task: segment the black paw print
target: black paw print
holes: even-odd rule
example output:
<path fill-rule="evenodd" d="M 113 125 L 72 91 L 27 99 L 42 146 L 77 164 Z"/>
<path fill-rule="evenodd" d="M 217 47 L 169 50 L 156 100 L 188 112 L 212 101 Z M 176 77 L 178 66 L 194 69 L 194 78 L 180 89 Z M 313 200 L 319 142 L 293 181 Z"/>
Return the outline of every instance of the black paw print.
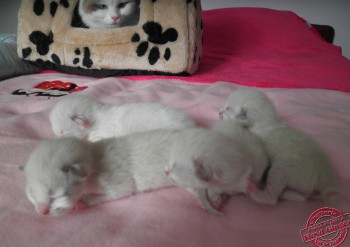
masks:
<path fill-rule="evenodd" d="M 92 62 L 91 57 L 90 51 L 88 47 L 84 47 L 83 49 L 84 49 L 83 53 L 84 53 L 82 61 L 82 65 L 90 69 L 93 64 L 93 60 Z M 73 64 L 78 65 L 76 64 L 80 63 L 80 59 L 81 58 L 77 57 L 73 59 Z M 78 47 L 75 51 L 75 53 L 78 57 L 79 56 L 81 55 L 81 51 Z"/>
<path fill-rule="evenodd" d="M 142 41 L 138 46 L 136 52 L 139 57 L 143 56 L 147 53 L 149 46 L 149 42 L 157 45 L 164 45 L 169 42 L 173 42 L 177 40 L 178 36 L 178 32 L 173 28 L 166 29 L 163 33 L 163 28 L 159 23 L 153 22 L 148 22 L 143 25 L 143 30 L 148 36 L 147 41 Z M 158 46 L 153 46 L 150 50 L 148 57 L 149 62 L 152 66 L 159 60 L 160 56 L 160 52 Z M 171 52 L 170 48 L 166 48 L 165 52 L 163 56 L 166 60 L 169 60 L 171 56 Z M 131 42 L 140 42 L 141 40 L 139 33 L 135 33 L 132 37 Z"/>
<path fill-rule="evenodd" d="M 69 4 L 68 0 L 60 0 L 60 5 L 61 5 L 66 8 L 69 8 Z"/>
<path fill-rule="evenodd" d="M 32 49 L 29 47 L 27 48 L 22 49 L 22 56 L 23 58 L 27 58 L 32 52 Z"/>
<path fill-rule="evenodd" d="M 54 42 L 53 38 L 54 38 L 52 31 L 50 31 L 48 35 L 47 35 L 40 31 L 33 31 L 29 36 L 29 40 L 34 44 L 36 45 L 36 49 L 39 54 L 42 55 L 46 55 L 49 51 L 49 46 Z"/>
<path fill-rule="evenodd" d="M 191 3 L 193 1 L 194 3 L 195 8 L 197 9 L 197 0 L 193 0 L 195 1 L 191 0 L 187 0 L 187 4 Z"/>
<path fill-rule="evenodd" d="M 54 17 L 58 7 L 58 3 L 54 1 L 53 0 L 50 4 L 50 13 L 52 17 Z"/>
<path fill-rule="evenodd" d="M 69 4 L 68 0 L 60 0 L 60 1 L 59 4 L 56 2 L 57 1 L 52 1 L 50 4 L 50 13 L 52 17 L 54 17 L 56 13 L 58 6 L 60 4 L 61 5 L 66 8 L 69 8 Z"/>
<path fill-rule="evenodd" d="M 34 13 L 38 16 L 39 16 L 44 12 L 45 4 L 44 6 L 44 1 L 42 0 L 35 0 L 34 2 L 33 9 Z"/>
<path fill-rule="evenodd" d="M 52 61 L 57 64 L 60 65 L 61 65 L 61 61 L 57 54 L 53 53 L 51 56 Z"/>
<path fill-rule="evenodd" d="M 33 5 L 33 9 L 34 13 L 38 16 L 42 15 L 45 9 L 45 5 L 44 0 L 35 0 Z M 52 1 L 50 4 L 50 13 L 53 17 L 55 15 L 58 5 L 58 4 L 56 1 Z M 66 8 L 69 8 L 69 4 L 68 0 L 60 0 L 59 4 L 61 5 Z"/>

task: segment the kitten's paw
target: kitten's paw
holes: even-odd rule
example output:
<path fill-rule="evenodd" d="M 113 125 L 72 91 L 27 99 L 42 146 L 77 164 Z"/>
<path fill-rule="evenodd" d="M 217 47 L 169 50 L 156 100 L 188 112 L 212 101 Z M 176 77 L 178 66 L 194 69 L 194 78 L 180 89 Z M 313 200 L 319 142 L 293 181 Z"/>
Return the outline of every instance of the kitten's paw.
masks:
<path fill-rule="evenodd" d="M 79 212 L 87 208 L 88 206 L 82 201 L 78 201 L 70 211 L 74 213 Z"/>
<path fill-rule="evenodd" d="M 222 199 L 222 195 L 214 192 L 211 192 L 211 198 L 209 198 L 209 194 L 208 190 L 204 189 L 200 189 L 199 191 L 198 189 L 198 196 L 199 202 L 202 208 L 211 214 L 220 216 L 224 214 L 219 211 L 218 211 L 216 206 L 212 205 L 214 204 L 218 204 L 221 205 Z"/>
<path fill-rule="evenodd" d="M 254 201 L 265 204 L 277 204 L 278 199 L 279 198 L 272 195 L 266 190 L 260 190 L 253 181 L 249 180 L 246 189 L 246 194 L 251 197 Z"/>
<path fill-rule="evenodd" d="M 100 139 L 104 139 L 98 136 L 95 136 L 90 134 L 90 135 L 86 137 L 88 141 L 92 142 L 96 142 L 102 140 Z"/>
<path fill-rule="evenodd" d="M 83 197 L 79 202 L 79 206 L 84 207 L 85 207 L 85 208 L 93 205 L 97 203 L 95 203 L 96 197 L 96 195 L 87 195 Z"/>
<path fill-rule="evenodd" d="M 97 205 L 95 204 L 99 204 L 116 198 L 113 197 L 110 197 L 104 194 L 90 194 L 85 196 L 80 200 L 86 207 Z"/>
<path fill-rule="evenodd" d="M 297 201 L 302 202 L 307 200 L 307 196 L 306 196 L 299 192 L 293 190 L 285 189 L 279 197 L 285 200 L 292 201 Z"/>
<path fill-rule="evenodd" d="M 250 197 L 255 201 L 260 203 L 273 205 L 277 204 L 278 200 L 278 198 L 279 197 L 273 196 L 267 192 L 268 191 L 256 189 L 254 193 L 250 194 Z"/>
<path fill-rule="evenodd" d="M 217 209 L 221 208 L 224 202 L 228 197 L 226 194 L 214 192 L 210 190 L 208 190 L 207 193 L 207 197 L 213 207 Z"/>
<path fill-rule="evenodd" d="M 249 180 L 247 186 L 246 190 L 246 194 L 250 195 L 250 196 L 254 194 L 255 193 L 257 189 L 256 185 L 253 181 Z"/>

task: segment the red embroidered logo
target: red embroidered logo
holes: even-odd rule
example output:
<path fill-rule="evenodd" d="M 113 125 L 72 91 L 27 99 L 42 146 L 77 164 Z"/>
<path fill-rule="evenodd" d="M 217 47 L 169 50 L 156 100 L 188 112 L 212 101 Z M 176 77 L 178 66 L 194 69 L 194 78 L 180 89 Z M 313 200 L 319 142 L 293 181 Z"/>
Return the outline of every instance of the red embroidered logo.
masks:
<path fill-rule="evenodd" d="M 345 214 L 334 208 L 324 207 L 326 208 L 321 208 L 313 212 L 308 219 L 305 228 L 300 231 L 302 239 L 305 243 L 311 243 L 318 247 L 336 247 L 341 246 L 347 238 L 348 232 L 350 225 L 350 218 L 349 213 L 345 213 Z"/>
<path fill-rule="evenodd" d="M 56 80 L 57 81 L 45 81 L 40 83 L 32 88 L 26 89 L 19 89 L 13 92 L 12 94 L 17 95 L 25 95 L 29 96 L 32 95 L 39 96 L 58 97 L 70 94 L 71 93 L 83 90 L 89 87 L 85 86 L 78 86 L 77 84 L 69 82 L 64 82 Z"/>

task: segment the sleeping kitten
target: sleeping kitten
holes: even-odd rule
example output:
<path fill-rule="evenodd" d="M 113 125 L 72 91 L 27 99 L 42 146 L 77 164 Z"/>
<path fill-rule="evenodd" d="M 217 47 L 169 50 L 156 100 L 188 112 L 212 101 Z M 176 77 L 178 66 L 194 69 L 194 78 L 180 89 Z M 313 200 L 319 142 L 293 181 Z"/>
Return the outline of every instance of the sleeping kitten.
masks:
<path fill-rule="evenodd" d="M 153 130 L 155 131 L 144 132 L 117 138 L 106 139 L 93 143 L 73 137 L 66 137 L 53 140 L 47 140 L 40 143 L 30 156 L 24 167 L 26 182 L 26 195 L 35 207 L 37 213 L 44 215 L 57 216 L 103 202 L 121 198 L 136 193 L 171 186 L 172 182 L 164 175 L 164 167 L 168 163 L 171 143 L 179 130 Z"/>
<path fill-rule="evenodd" d="M 272 103 L 263 93 L 253 89 L 242 89 L 234 92 L 230 95 L 225 105 L 220 111 L 220 115 L 221 119 L 234 119 L 242 125 L 261 137 L 272 163 L 268 176 L 265 189 L 256 188 L 253 181 L 248 187 L 248 191 L 253 199 L 259 202 L 271 204 L 276 204 L 279 197 L 288 200 L 303 201 L 319 193 L 324 200 L 329 203 L 336 203 L 340 198 L 340 190 L 332 170 L 324 153 L 321 149 L 310 137 L 286 124 L 279 121 L 274 107 Z"/>
<path fill-rule="evenodd" d="M 190 119 L 186 113 L 175 108 L 163 104 L 155 103 L 136 103 L 120 105 L 113 105 L 105 104 L 83 95 L 71 95 L 61 100 L 55 105 L 50 114 L 50 118 L 52 129 L 56 136 L 74 136 L 82 138 L 86 138 L 91 141 L 97 141 L 104 138 L 121 136 L 136 132 L 144 131 L 161 128 L 172 129 L 178 129 L 188 127 L 194 127 L 195 123 Z"/>
<path fill-rule="evenodd" d="M 139 20 L 140 10 L 139 8 L 140 0 L 79 0 L 79 14 L 81 18 L 83 23 L 90 28 L 113 28 L 127 26 L 136 25 Z"/>
<path fill-rule="evenodd" d="M 244 144 L 236 143 L 222 135 L 213 131 L 193 128 L 180 130 L 156 130 L 137 133 L 121 137 L 105 139 L 93 143 L 73 137 L 67 137 L 41 142 L 32 153 L 23 168 L 25 173 L 26 183 L 26 194 L 39 214 L 44 215 L 58 216 L 72 211 L 76 211 L 95 204 L 117 199 L 137 193 L 175 185 L 166 175 L 166 172 L 174 181 L 179 181 L 179 171 L 185 186 L 191 188 L 205 189 L 209 193 L 204 193 L 202 205 L 209 201 L 214 202 L 221 199 L 221 192 L 235 193 L 242 191 L 246 188 L 251 169 L 249 161 L 255 159 L 247 154 Z M 194 162 L 195 167 L 184 167 L 191 173 L 181 170 L 181 163 L 174 164 L 174 160 L 186 161 L 186 157 Z M 182 143 L 187 147 L 177 158 L 175 152 L 182 152 L 180 149 L 172 151 L 172 159 L 169 163 L 172 144 L 176 140 L 176 147 L 182 147 Z M 164 168 L 168 163 L 172 164 L 171 169 Z M 224 168 L 231 173 L 224 173 L 219 169 Z M 194 146 L 188 146 L 192 137 Z M 194 181 L 186 181 L 191 175 Z M 192 193 L 198 194 L 198 190 L 193 190 Z M 243 167 L 240 162 L 248 163 Z M 215 167 L 209 165 L 212 160 Z M 259 157 L 263 161 L 266 157 Z M 197 173 L 193 174 L 195 168 Z"/>
<path fill-rule="evenodd" d="M 166 174 L 178 185 L 186 188 L 197 195 L 201 204 L 204 209 L 213 214 L 220 214 L 215 208 L 221 203 L 222 195 L 226 194 L 231 195 L 242 192 L 245 193 L 250 180 L 259 183 L 268 164 L 266 153 L 259 138 L 249 132 L 233 122 L 229 121 L 219 122 L 215 127 L 216 131 L 212 131 L 199 129 L 195 130 L 182 130 L 176 137 L 171 149 L 170 157 L 170 161 L 166 168 Z"/>

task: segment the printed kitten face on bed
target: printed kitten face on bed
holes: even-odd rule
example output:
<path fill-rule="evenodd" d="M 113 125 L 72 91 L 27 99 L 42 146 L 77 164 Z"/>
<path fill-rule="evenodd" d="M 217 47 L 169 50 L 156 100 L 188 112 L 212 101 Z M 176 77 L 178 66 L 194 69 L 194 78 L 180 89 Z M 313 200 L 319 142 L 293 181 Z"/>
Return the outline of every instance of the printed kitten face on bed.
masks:
<path fill-rule="evenodd" d="M 83 141 L 78 141 L 74 139 L 63 138 L 56 140 L 48 140 L 40 143 L 32 153 L 27 162 L 23 168 L 25 173 L 26 183 L 26 194 L 28 198 L 34 206 L 38 214 L 45 215 L 57 216 L 63 214 L 70 210 L 72 210 L 81 196 L 80 193 L 88 174 L 86 169 L 93 160 L 89 145 Z M 82 164 L 84 164 L 84 169 Z"/>
<path fill-rule="evenodd" d="M 125 26 L 136 25 L 139 19 L 139 0 L 80 0 L 79 5 L 79 13 L 81 17 L 83 22 L 90 28 L 113 28 Z"/>

